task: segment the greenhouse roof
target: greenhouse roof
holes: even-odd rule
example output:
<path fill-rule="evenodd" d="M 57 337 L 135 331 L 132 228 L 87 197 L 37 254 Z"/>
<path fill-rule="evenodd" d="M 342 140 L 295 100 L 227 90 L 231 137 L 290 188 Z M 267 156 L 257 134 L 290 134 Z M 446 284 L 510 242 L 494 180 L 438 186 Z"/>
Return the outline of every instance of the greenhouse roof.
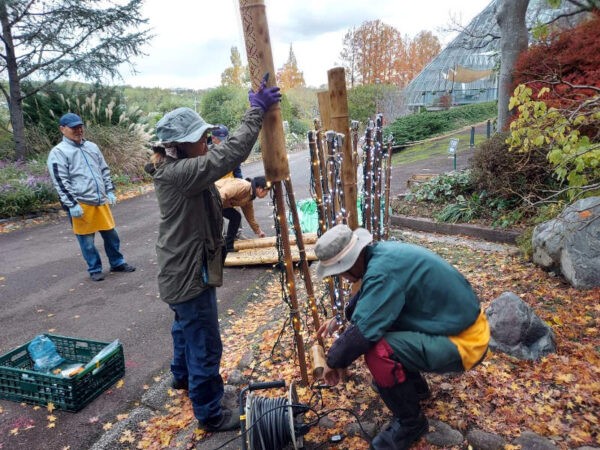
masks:
<path fill-rule="evenodd" d="M 486 8 L 469 23 L 461 33 L 408 84 L 404 91 L 406 105 L 412 109 L 420 107 L 431 108 L 497 100 L 497 68 L 499 64 L 500 31 L 495 18 L 495 13 L 497 0 L 493 0 Z M 560 8 L 554 9 L 549 7 L 546 0 L 531 0 L 527 12 L 527 24 L 530 29 L 537 23 L 546 23 L 559 15 L 569 11 L 575 7 L 569 2 L 562 2 Z"/>

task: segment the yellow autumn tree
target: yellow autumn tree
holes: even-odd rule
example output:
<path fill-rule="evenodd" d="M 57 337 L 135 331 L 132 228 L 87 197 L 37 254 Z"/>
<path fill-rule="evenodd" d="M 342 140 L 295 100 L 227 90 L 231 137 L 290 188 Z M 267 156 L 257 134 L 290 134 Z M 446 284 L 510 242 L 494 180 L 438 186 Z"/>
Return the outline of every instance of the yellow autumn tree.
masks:
<path fill-rule="evenodd" d="M 287 62 L 277 71 L 277 84 L 281 89 L 284 92 L 294 88 L 305 87 L 305 81 L 303 76 L 303 72 L 299 70 L 296 58 L 293 49 L 292 45 L 291 43 Z"/>
<path fill-rule="evenodd" d="M 230 60 L 233 66 L 227 68 L 222 72 L 221 77 L 221 86 L 243 86 L 247 83 L 246 68 L 242 64 L 241 56 L 237 47 L 233 46 L 231 50 Z"/>

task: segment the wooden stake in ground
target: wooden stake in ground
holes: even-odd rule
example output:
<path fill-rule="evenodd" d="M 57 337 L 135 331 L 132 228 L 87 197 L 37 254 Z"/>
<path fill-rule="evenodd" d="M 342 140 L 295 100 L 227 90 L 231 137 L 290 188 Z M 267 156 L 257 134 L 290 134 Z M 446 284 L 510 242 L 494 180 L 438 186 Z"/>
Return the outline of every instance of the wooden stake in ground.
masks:
<path fill-rule="evenodd" d="M 286 149 L 284 131 L 280 105 L 274 105 L 265 113 L 261 135 L 261 148 L 266 179 L 272 183 L 278 217 L 274 217 L 277 223 L 283 250 L 283 254 L 287 285 L 287 289 L 290 302 L 291 315 L 302 380 L 305 384 L 309 383 L 304 345 L 300 329 L 301 324 L 298 307 L 292 258 L 289 239 L 282 180 L 289 180 L 289 168 Z M 269 73 L 268 86 L 274 86 L 276 79 L 272 55 L 268 24 L 264 0 L 239 0 L 239 4 L 243 28 L 250 75 L 253 89 L 258 90 L 265 73 Z M 299 241 L 301 238 L 301 231 L 296 229 Z M 291 204 L 291 208 L 296 208 L 296 204 Z"/>
<path fill-rule="evenodd" d="M 319 91 L 317 95 L 318 102 L 321 119 L 322 128 L 327 131 L 333 128 L 331 122 L 331 116 L 330 97 L 328 91 Z"/>
<path fill-rule="evenodd" d="M 328 70 L 328 81 L 331 117 L 331 123 L 332 127 L 336 132 L 344 135 L 343 144 L 342 179 L 344 194 L 344 205 L 347 216 L 347 222 L 349 227 L 354 230 L 358 227 L 356 180 L 356 171 L 354 168 L 351 141 L 349 134 L 349 118 L 345 74 L 345 70 L 340 67 Z"/>

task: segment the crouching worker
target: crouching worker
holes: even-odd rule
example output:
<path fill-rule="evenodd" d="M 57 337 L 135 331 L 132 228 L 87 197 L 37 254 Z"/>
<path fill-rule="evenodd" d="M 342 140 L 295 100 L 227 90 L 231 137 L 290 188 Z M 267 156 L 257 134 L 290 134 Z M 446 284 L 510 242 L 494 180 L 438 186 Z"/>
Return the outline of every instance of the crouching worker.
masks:
<path fill-rule="evenodd" d="M 223 205 L 223 216 L 229 220 L 225 240 L 227 251 L 234 251 L 234 241 L 237 235 L 241 220 L 241 214 L 237 211 L 236 207 L 240 207 L 248 223 L 256 235 L 261 238 L 265 237 L 265 234 L 257 222 L 254 215 L 253 201 L 257 198 L 263 198 L 269 193 L 270 186 L 263 175 L 252 179 L 224 178 L 218 180 L 215 184 L 220 194 Z"/>
<path fill-rule="evenodd" d="M 346 314 L 351 322 L 347 328 L 333 343 L 328 352 L 323 377 L 328 384 L 335 385 L 340 381 L 344 371 L 354 360 L 363 355 L 382 400 L 393 414 L 394 418 L 390 426 L 378 434 L 371 443 L 373 449 L 407 449 L 428 430 L 428 422 L 421 410 L 420 399 L 429 396 L 428 385 L 419 372 L 449 373 L 465 371 L 480 363 L 486 354 L 490 333 L 488 324 L 477 297 L 469 283 L 455 268 L 436 254 L 420 246 L 397 242 L 384 242 L 372 243 L 372 237 L 367 230 L 360 228 L 353 231 L 347 226 L 340 224 L 332 228 L 320 237 L 315 247 L 315 252 L 318 259 L 317 274 L 320 278 L 339 275 L 351 282 L 362 281 L 360 290 L 347 307 Z M 337 322 L 333 318 L 320 327 L 317 334 L 320 338 L 337 330 Z"/>

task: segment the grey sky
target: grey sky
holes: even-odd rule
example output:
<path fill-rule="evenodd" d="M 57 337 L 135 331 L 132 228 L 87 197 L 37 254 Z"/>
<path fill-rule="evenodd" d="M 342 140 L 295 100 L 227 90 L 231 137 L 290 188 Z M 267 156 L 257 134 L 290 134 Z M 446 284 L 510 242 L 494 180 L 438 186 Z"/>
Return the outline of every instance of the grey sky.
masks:
<path fill-rule="evenodd" d="M 423 30 L 433 31 L 445 44 L 455 35 L 443 31 L 449 28 L 452 18 L 465 25 L 488 4 L 490 0 L 464 0 L 460 2 L 448 2 L 444 0 L 421 0 L 417 2 L 400 0 L 265 0 L 275 67 L 279 69 L 286 61 L 291 43 L 299 65 L 309 86 L 319 87 L 327 82 L 327 70 L 338 65 L 343 37 L 347 30 L 368 20 L 379 19 L 411 37 Z M 135 86 L 172 88 L 179 87 L 202 89 L 219 86 L 222 71 L 230 65 L 230 48 L 236 45 L 242 56 L 242 63 L 247 64 L 239 11 L 238 0 L 209 1 L 205 0 L 145 0 L 143 10 L 156 36 L 146 48 L 147 56 L 134 60 L 138 74 L 133 77 L 127 68 L 121 71 L 126 83 Z"/>

